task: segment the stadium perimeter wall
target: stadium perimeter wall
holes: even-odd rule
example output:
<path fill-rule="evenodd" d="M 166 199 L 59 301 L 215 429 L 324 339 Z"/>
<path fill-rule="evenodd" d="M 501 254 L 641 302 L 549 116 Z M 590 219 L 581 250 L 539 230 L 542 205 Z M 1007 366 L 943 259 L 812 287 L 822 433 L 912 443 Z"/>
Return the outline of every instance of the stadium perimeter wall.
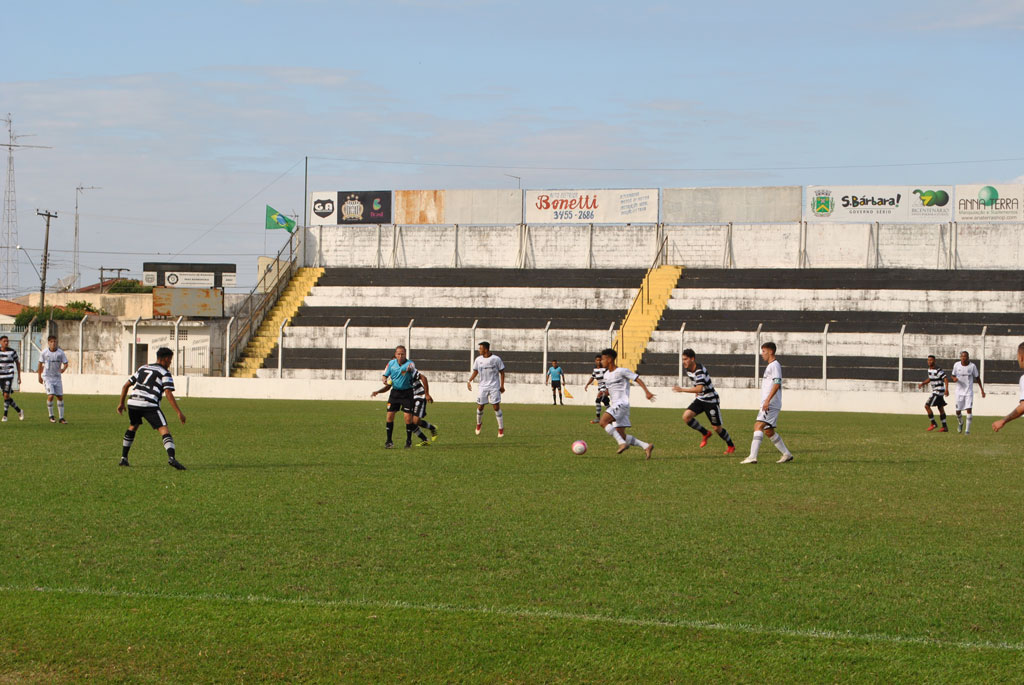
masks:
<path fill-rule="evenodd" d="M 296 400 L 369 400 L 371 393 L 382 385 L 377 380 L 247 379 L 196 376 L 176 376 L 177 398 L 291 399 Z M 785 390 L 784 411 L 817 411 L 922 414 L 927 392 L 895 392 L 808 390 Z M 122 375 L 68 374 L 63 377 L 64 391 L 72 408 L 74 395 L 103 395 L 118 396 L 125 379 Z M 976 391 L 974 411 L 979 416 L 1003 416 L 1018 403 L 1018 386 L 998 385 L 987 387 L 988 398 L 983 399 Z M 633 407 L 686 408 L 693 395 L 673 393 L 669 386 L 655 385 L 650 388 L 656 396 L 655 402 L 647 402 L 639 388 L 633 389 Z M 504 402 L 508 404 L 548 404 L 551 400 L 550 388 L 540 384 L 507 385 Z M 439 402 L 475 403 L 475 387 L 471 393 L 463 383 L 433 383 L 431 395 Z M 760 404 L 760 389 L 731 389 L 723 394 L 723 410 L 755 410 Z M 565 402 L 593 411 L 593 395 L 583 393 L 580 385 L 571 388 L 577 398 Z M 35 383 L 34 374 L 24 374 L 24 382 L 20 392 L 42 396 L 44 387 Z M 112 416 L 116 402 L 111 402 Z M 188 414 L 186 402 L 182 409 Z"/>
<path fill-rule="evenodd" d="M 306 267 L 414 267 L 583 268 L 650 268 L 663 241 L 667 240 L 666 262 L 691 267 L 762 268 L 911 268 L 934 269 L 1024 269 L 1024 223 L 934 223 L 914 224 L 797 222 L 784 223 L 617 225 L 530 225 L 474 226 L 444 225 L 316 226 L 304 228 L 300 257 Z"/>

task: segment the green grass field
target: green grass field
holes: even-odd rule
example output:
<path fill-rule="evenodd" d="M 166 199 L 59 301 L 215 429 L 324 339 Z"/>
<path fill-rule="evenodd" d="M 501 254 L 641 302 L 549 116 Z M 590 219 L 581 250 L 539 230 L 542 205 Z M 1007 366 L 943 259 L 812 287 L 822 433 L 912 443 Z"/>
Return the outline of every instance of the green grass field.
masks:
<path fill-rule="evenodd" d="M 777 453 L 766 440 L 759 466 L 739 466 L 749 446 L 753 412 L 726 411 L 726 424 L 737 440 L 738 454 L 725 458 L 717 436 L 704 451 L 674 410 L 634 407 L 635 433 L 657 445 L 651 462 L 636 447 L 616 457 L 612 440 L 589 422 L 592 407 L 505 406 L 507 436 L 499 441 L 490 409 L 482 436 L 474 436 L 471 404 L 432 404 L 430 417 L 443 431 L 431 448 L 384 451 L 382 403 L 183 399 L 189 424 L 172 426 L 185 473 L 169 468 L 157 434 L 144 426 L 131 453 L 131 469 L 117 467 L 125 421 L 114 413 L 115 398 L 69 397 L 67 427 L 48 424 L 39 396 L 22 396 L 29 419 L 0 424 L 0 682 L 122 681 L 143 682 L 277 681 L 594 682 L 1021 681 L 1024 664 L 1024 421 L 996 435 L 980 417 L 971 436 L 925 433 L 925 417 L 784 413 L 780 429 L 798 459 L 776 466 Z M 586 438 L 591 451 L 579 458 L 568 449 L 574 438 Z"/>

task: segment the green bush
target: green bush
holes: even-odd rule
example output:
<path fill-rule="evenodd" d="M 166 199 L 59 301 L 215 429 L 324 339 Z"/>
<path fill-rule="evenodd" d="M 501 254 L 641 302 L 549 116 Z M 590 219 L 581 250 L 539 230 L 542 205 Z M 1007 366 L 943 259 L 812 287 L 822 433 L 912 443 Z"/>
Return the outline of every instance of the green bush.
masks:
<path fill-rule="evenodd" d="M 45 321 L 50 319 L 59 320 L 80 320 L 87 314 L 93 313 L 98 314 L 107 314 L 104 310 L 95 308 L 93 304 L 83 301 L 74 301 L 62 307 L 56 306 L 46 306 L 41 317 L 38 307 L 29 307 L 22 310 L 15 318 L 14 325 L 19 326 L 25 326 L 31 321 L 33 317 L 37 317 L 37 321 Z"/>
<path fill-rule="evenodd" d="M 147 294 L 152 292 L 152 286 L 144 286 L 140 281 L 129 279 L 121 279 L 116 281 L 108 288 L 106 292 L 111 293 L 138 293 Z"/>

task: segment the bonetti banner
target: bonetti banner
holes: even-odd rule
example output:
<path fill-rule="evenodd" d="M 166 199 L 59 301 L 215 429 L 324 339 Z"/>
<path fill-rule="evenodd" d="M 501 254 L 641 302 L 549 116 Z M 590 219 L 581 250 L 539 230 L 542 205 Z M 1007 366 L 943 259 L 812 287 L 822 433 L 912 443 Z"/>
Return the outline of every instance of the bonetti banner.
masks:
<path fill-rule="evenodd" d="M 658 222 L 659 189 L 593 189 L 589 190 L 525 190 L 525 222 L 529 224 L 586 224 L 590 223 L 609 224 L 652 224 Z"/>

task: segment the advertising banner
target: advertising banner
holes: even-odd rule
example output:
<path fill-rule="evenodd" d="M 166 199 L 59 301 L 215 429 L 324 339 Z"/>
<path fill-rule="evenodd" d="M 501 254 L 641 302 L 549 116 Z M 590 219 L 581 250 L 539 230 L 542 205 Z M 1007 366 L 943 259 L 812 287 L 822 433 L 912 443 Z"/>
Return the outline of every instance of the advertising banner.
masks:
<path fill-rule="evenodd" d="M 365 224 L 392 224 L 392 191 L 344 191 L 330 192 L 318 191 L 310 193 L 310 225 Z"/>
<path fill-rule="evenodd" d="M 990 185 L 956 185 L 956 221 L 1024 221 L 1024 184 L 994 184 Z"/>
<path fill-rule="evenodd" d="M 780 223 L 801 221 L 802 189 L 799 185 L 779 187 L 721 188 L 675 188 L 663 190 L 661 221 L 667 224 L 697 224 L 734 222 L 739 223 Z"/>
<path fill-rule="evenodd" d="M 550 224 L 602 223 L 606 224 L 637 223 L 658 223 L 658 189 L 600 189 L 596 190 L 525 190 L 525 223 Z"/>
<path fill-rule="evenodd" d="M 934 222 L 952 221 L 953 207 L 953 188 L 949 186 L 807 186 L 805 219 L 813 221 L 854 222 L 877 222 L 900 223 L 921 221 Z"/>
<path fill-rule="evenodd" d="M 414 224 L 452 224 L 475 225 L 496 224 L 505 225 L 522 223 L 522 190 L 399 190 L 394 192 L 395 202 L 394 217 L 396 223 L 405 225 Z"/>

